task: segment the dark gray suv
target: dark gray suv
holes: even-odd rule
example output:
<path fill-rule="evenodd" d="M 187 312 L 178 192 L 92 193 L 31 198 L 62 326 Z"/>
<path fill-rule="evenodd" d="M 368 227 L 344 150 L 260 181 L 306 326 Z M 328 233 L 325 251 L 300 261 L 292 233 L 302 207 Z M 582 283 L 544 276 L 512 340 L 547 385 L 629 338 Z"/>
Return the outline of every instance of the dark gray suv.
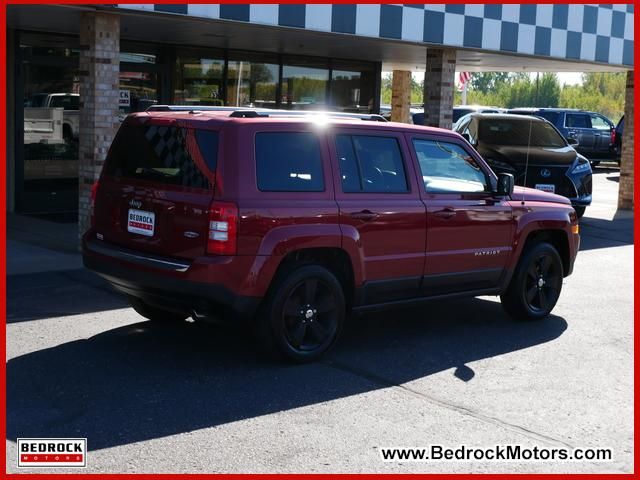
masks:
<path fill-rule="evenodd" d="M 569 199 L 578 216 L 582 217 L 592 200 L 592 171 L 588 159 L 576 152 L 572 146 L 573 141 L 567 141 L 550 122 L 537 116 L 528 116 L 505 114 L 471 113 L 460 119 L 454 131 L 461 134 L 480 154 L 495 173 L 509 173 L 514 176 L 516 184 L 564 196 Z"/>
<path fill-rule="evenodd" d="M 508 113 L 526 115 L 534 115 L 544 118 L 553 124 L 567 140 L 572 139 L 577 140 L 578 144 L 574 146 L 577 151 L 588 158 L 593 166 L 599 165 L 601 159 L 608 159 L 615 158 L 611 143 L 611 133 L 615 126 L 613 122 L 604 115 L 594 112 L 570 109 L 552 108 L 516 108 L 508 111 Z"/>

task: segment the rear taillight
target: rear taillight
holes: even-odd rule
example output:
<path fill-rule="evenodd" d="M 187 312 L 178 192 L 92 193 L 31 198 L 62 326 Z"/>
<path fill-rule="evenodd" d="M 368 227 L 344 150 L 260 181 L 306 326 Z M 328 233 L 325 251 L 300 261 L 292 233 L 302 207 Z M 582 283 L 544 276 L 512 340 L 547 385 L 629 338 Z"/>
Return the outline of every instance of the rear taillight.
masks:
<path fill-rule="evenodd" d="M 614 129 L 612 130 L 611 131 L 611 144 L 615 145 L 616 139 L 616 130 Z"/>
<path fill-rule="evenodd" d="M 235 204 L 226 202 L 213 202 L 210 207 L 209 214 L 209 226 L 207 248 L 207 253 L 218 255 L 236 255 L 237 235 L 238 209 Z"/>
<path fill-rule="evenodd" d="M 95 227 L 95 202 L 99 185 L 99 181 L 96 181 L 93 185 L 91 190 L 90 203 L 90 223 L 91 227 Z"/>

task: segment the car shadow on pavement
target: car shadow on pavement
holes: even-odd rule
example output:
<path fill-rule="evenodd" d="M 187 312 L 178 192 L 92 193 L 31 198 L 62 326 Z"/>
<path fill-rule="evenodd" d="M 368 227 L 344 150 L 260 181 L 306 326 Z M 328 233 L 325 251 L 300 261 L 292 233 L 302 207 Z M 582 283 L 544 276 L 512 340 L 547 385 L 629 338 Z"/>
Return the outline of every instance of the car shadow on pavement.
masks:
<path fill-rule="evenodd" d="M 7 297 L 8 301 L 6 323 L 11 323 L 59 317 L 124 308 L 129 306 L 125 297 L 115 292 L 108 283 L 93 273 L 85 269 L 63 271 L 43 272 L 9 276 L 7 280 Z"/>
<path fill-rule="evenodd" d="M 193 323 L 161 324 L 145 321 L 106 331 L 88 339 L 69 342 L 14 358 L 7 362 L 7 438 L 13 442 L 18 437 L 87 437 L 90 451 L 183 433 L 315 404 L 405 383 L 450 369 L 458 381 L 473 382 L 475 373 L 469 363 L 531 347 L 557 339 L 568 328 L 565 320 L 554 315 L 541 322 L 520 322 L 510 320 L 497 302 L 481 299 L 452 301 L 432 302 L 420 308 L 393 310 L 351 319 L 345 327 L 343 338 L 324 361 L 306 365 L 288 365 L 267 359 L 257 350 L 244 329 Z"/>
<path fill-rule="evenodd" d="M 580 251 L 603 248 L 615 247 L 627 245 L 632 245 L 634 242 L 634 235 L 633 231 L 634 223 L 633 213 L 617 211 L 612 220 L 586 217 L 583 217 L 580 221 L 580 232 L 581 238 Z"/>

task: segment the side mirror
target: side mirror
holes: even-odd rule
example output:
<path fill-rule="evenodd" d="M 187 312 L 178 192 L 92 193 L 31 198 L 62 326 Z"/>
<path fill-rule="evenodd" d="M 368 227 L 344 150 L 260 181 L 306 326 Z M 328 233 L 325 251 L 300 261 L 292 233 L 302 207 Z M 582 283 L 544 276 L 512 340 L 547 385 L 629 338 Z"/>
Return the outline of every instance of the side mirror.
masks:
<path fill-rule="evenodd" d="M 515 181 L 513 175 L 508 173 L 499 173 L 498 176 L 496 192 L 497 196 L 512 196 L 514 189 Z"/>
<path fill-rule="evenodd" d="M 571 146 L 575 146 L 579 145 L 579 141 L 575 138 L 570 137 L 568 138 L 567 139 L 567 143 Z"/>

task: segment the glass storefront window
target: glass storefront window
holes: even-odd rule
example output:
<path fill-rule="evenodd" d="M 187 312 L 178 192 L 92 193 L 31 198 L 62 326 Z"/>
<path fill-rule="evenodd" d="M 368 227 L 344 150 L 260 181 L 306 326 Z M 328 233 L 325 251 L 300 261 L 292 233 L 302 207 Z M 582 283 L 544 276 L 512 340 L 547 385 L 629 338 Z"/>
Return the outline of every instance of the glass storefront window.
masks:
<path fill-rule="evenodd" d="M 155 64 L 157 60 L 157 56 L 155 54 L 145 53 L 125 52 L 121 52 L 119 57 L 120 63 L 133 63 L 138 64 L 151 65 Z"/>
<path fill-rule="evenodd" d="M 361 83 L 361 77 L 360 72 L 340 70 L 332 70 L 331 97 L 331 102 L 333 106 L 345 111 L 360 111 Z"/>
<path fill-rule="evenodd" d="M 189 55 L 179 55 L 176 60 L 174 99 L 174 104 L 199 105 L 223 105 L 223 86 L 224 62 L 222 54 L 219 58 L 211 57 L 204 57 Z"/>
<path fill-rule="evenodd" d="M 160 94 L 159 90 L 160 84 L 160 78 L 165 76 L 166 64 L 162 63 L 162 58 L 159 53 L 159 47 L 137 42 L 122 42 L 119 58 L 120 62 L 119 83 L 119 120 L 122 121 L 130 113 L 144 111 L 149 107 L 159 102 Z"/>
<path fill-rule="evenodd" d="M 377 93 L 375 86 L 379 80 L 379 66 L 373 63 L 273 53 L 171 46 L 126 40 L 121 43 L 119 84 L 121 121 L 129 113 L 146 110 L 149 106 L 159 103 L 309 110 L 333 110 L 351 112 L 372 112 Z M 80 84 L 78 37 L 54 34 L 19 32 L 19 48 L 16 58 L 20 81 L 16 88 L 18 107 L 22 101 L 23 118 L 18 119 L 19 129 L 24 122 L 22 148 L 16 148 L 16 207 L 23 212 L 77 210 L 79 128 Z"/>
<path fill-rule="evenodd" d="M 72 38 L 41 35 L 24 35 L 20 41 L 20 68 L 22 77 L 23 109 L 23 161 L 21 197 L 19 208 L 23 211 L 72 210 L 77 208 L 77 201 L 67 205 L 63 200 L 69 193 L 72 197 L 77 193 L 79 130 L 79 91 L 78 50 Z"/>
<path fill-rule="evenodd" d="M 331 86 L 331 103 L 333 108 L 342 111 L 354 113 L 373 113 L 375 83 L 373 67 L 365 66 L 361 66 L 359 69 L 357 65 L 342 64 L 338 63 L 332 71 Z"/>
<path fill-rule="evenodd" d="M 311 63 L 306 65 L 296 62 L 298 64 L 286 64 L 283 66 L 282 93 L 281 104 L 282 108 L 297 110 L 322 110 L 326 108 L 327 101 L 327 88 L 329 81 L 329 69 Z"/>
<path fill-rule="evenodd" d="M 119 102 L 120 120 L 122 121 L 128 113 L 144 111 L 151 105 L 157 104 L 158 93 L 157 88 L 158 80 L 155 72 L 126 71 L 126 66 L 121 64 L 119 76 L 120 99 Z"/>
<path fill-rule="evenodd" d="M 226 104 L 229 106 L 238 106 L 262 108 L 275 108 L 277 100 L 277 88 L 279 73 L 279 68 L 278 64 L 236 60 L 230 60 L 228 63 L 227 86 L 226 91 Z"/>

